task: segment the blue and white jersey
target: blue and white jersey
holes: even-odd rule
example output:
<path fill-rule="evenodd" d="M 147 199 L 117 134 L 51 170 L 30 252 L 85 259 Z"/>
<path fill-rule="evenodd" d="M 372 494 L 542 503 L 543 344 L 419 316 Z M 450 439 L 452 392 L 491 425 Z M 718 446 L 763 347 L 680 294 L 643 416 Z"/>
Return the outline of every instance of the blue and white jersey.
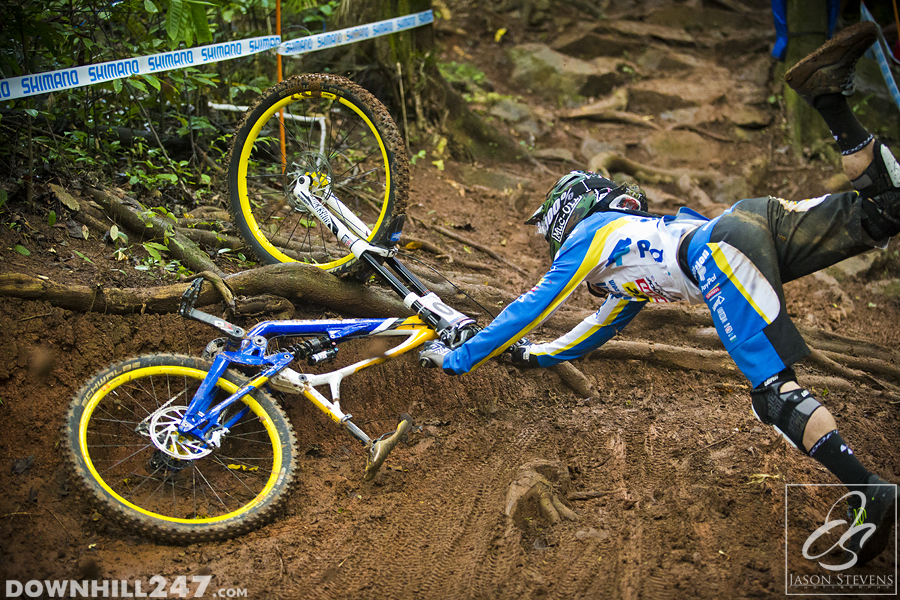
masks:
<path fill-rule="evenodd" d="M 542 368 L 578 357 L 598 347 L 615 335 L 649 302 L 687 301 L 698 304 L 704 300 L 699 289 L 685 277 L 678 264 L 677 253 L 679 241 L 684 233 L 706 223 L 708 219 L 684 207 L 675 217 L 650 217 L 618 212 L 599 212 L 585 219 L 575 227 L 555 257 L 551 268 L 536 286 L 508 306 L 484 329 L 473 338 L 446 356 L 443 363 L 444 371 L 460 374 L 476 368 L 526 335 L 552 314 L 583 281 L 609 294 L 600 309 L 562 337 L 550 342 L 533 346 L 532 351 Z"/>

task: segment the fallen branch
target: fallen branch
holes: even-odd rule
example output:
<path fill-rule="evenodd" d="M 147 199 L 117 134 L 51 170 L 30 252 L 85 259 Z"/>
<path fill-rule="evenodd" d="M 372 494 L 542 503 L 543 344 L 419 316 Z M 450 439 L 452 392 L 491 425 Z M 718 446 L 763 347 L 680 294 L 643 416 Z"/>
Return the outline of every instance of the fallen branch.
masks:
<path fill-rule="evenodd" d="M 523 275 L 527 274 L 524 270 L 504 258 L 489 248 L 463 236 L 437 225 L 430 225 L 420 221 L 416 221 L 425 227 L 436 231 L 450 238 L 477 249 L 508 266 Z"/>
<path fill-rule="evenodd" d="M 170 255 L 177 259 L 187 268 L 196 272 L 208 271 L 222 274 L 219 268 L 197 245 L 175 229 L 172 222 L 167 222 L 159 216 L 146 214 L 141 215 L 127 206 L 110 191 L 90 187 L 88 191 L 91 195 L 116 222 L 136 235 L 139 241 L 157 241 L 166 242 Z M 134 200 L 129 201 L 139 206 Z"/>
<path fill-rule="evenodd" d="M 734 437 L 734 434 L 725 437 L 719 440 L 706 445 L 686 455 L 687 457 L 692 456 L 697 453 L 710 448 L 714 446 L 718 445 Z"/>
<path fill-rule="evenodd" d="M 599 112 L 618 111 L 623 111 L 627 106 L 629 98 L 628 88 L 624 87 L 620 87 L 611 95 L 598 101 L 571 109 L 561 111 L 558 113 L 561 118 L 585 118 Z"/>
<path fill-rule="evenodd" d="M 107 225 L 90 214 L 84 211 L 79 211 L 72 214 L 72 219 L 77 222 L 88 227 L 88 229 L 101 238 L 105 235 L 109 228 Z"/>
<path fill-rule="evenodd" d="M 561 115 L 565 118 L 585 118 L 594 121 L 620 123 L 641 126 L 656 130 L 663 130 L 660 126 L 650 120 L 652 117 L 639 115 L 623 111 L 609 110 L 597 110 L 575 117 L 567 115 Z"/>
<path fill-rule="evenodd" d="M 566 497 L 567 500 L 572 501 L 583 501 L 597 498 L 616 493 L 614 490 L 606 490 L 602 491 L 576 492 L 569 493 Z"/>
<path fill-rule="evenodd" d="M 739 143 L 739 141 L 696 126 L 687 124 L 678 124 L 668 129 L 672 130 L 677 130 L 682 129 L 691 131 L 725 143 Z"/>

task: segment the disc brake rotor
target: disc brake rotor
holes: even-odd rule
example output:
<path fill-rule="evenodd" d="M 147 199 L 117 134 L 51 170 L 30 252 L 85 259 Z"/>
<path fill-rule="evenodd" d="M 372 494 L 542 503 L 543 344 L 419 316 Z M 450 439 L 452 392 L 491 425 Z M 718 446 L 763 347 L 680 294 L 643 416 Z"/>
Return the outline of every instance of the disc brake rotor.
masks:
<path fill-rule="evenodd" d="M 178 430 L 178 426 L 181 422 L 188 408 L 184 406 L 169 406 L 157 412 L 151 419 L 148 432 L 151 440 L 155 447 L 168 456 L 181 460 L 195 460 L 208 455 L 213 451 L 212 447 L 195 438 L 181 434 Z"/>

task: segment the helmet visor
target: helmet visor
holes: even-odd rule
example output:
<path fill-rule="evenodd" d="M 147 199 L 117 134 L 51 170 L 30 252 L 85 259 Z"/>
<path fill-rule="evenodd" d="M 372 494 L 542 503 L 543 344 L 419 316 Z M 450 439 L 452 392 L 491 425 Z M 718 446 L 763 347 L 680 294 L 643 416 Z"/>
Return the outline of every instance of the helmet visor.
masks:
<path fill-rule="evenodd" d="M 642 208 L 640 200 L 631 196 L 623 194 L 614 199 L 609 206 L 610 209 L 627 210 L 640 211 Z"/>

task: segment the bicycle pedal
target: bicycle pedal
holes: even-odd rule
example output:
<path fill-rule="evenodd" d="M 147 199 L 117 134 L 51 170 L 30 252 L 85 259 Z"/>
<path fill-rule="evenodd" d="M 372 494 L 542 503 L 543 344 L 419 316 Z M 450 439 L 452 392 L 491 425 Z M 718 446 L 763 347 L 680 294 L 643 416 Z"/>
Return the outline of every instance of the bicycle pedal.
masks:
<path fill-rule="evenodd" d="M 367 460 L 364 479 L 368 481 L 374 478 L 389 454 L 413 427 L 413 422 L 410 416 L 405 413 L 395 432 L 382 436 L 376 440 L 368 447 Z"/>

